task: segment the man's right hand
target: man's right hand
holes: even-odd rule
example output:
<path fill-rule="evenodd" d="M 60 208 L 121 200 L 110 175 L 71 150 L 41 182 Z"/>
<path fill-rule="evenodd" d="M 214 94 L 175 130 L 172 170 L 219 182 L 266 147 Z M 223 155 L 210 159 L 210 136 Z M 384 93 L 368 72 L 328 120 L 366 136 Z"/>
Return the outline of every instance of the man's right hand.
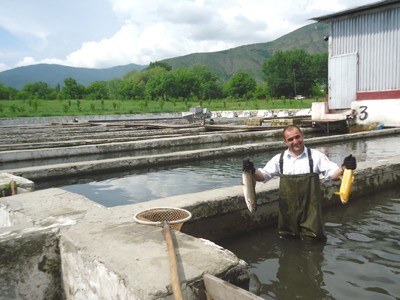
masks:
<path fill-rule="evenodd" d="M 252 174 L 254 174 L 256 170 L 254 166 L 254 163 L 249 160 L 250 159 L 247 159 L 243 160 L 243 166 L 242 171 L 246 171 L 247 172 L 251 171 Z"/>

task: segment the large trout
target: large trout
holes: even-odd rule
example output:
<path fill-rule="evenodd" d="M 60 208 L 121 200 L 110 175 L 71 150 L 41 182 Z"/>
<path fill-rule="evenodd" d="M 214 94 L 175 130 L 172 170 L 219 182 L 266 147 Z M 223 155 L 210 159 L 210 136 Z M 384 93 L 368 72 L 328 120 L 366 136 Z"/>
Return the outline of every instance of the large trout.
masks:
<path fill-rule="evenodd" d="M 248 208 L 250 212 L 254 212 L 257 210 L 257 206 L 255 188 L 256 182 L 251 171 L 243 171 L 242 176 L 242 182 L 244 194 L 245 201 Z"/>
<path fill-rule="evenodd" d="M 339 192 L 335 192 L 335 194 L 339 195 L 342 203 L 345 204 L 348 202 L 351 189 L 354 180 L 353 171 L 354 170 L 349 169 L 345 169 L 341 178 L 341 184 Z"/>

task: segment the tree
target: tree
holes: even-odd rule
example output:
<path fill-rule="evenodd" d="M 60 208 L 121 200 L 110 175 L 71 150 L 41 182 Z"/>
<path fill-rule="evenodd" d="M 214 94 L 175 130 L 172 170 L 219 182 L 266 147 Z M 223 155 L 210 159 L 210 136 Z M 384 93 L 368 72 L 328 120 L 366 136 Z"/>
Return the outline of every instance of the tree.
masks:
<path fill-rule="evenodd" d="M 148 82 L 153 76 L 157 76 L 156 77 L 155 81 L 159 80 L 159 74 L 166 73 L 167 71 L 164 67 L 157 65 L 153 64 L 151 68 L 147 68 L 139 72 L 131 72 L 124 76 L 124 80 L 121 84 L 121 91 L 123 98 L 130 99 L 143 99 L 147 93 L 152 99 L 160 96 L 164 97 L 166 88 L 164 87 L 158 87 L 154 86 L 154 81 L 147 87 Z M 132 87 L 132 91 L 128 91 L 128 86 Z"/>
<path fill-rule="evenodd" d="M 170 71 L 172 70 L 172 66 L 167 63 L 167 62 L 160 61 L 156 61 L 154 62 L 150 62 L 149 67 L 145 69 L 147 69 L 148 70 L 156 67 L 160 67 L 166 70 L 166 71 Z"/>
<path fill-rule="evenodd" d="M 199 99 L 214 99 L 222 97 L 222 86 L 221 82 L 216 73 L 215 73 L 210 70 L 205 66 L 201 65 L 196 65 L 192 67 L 192 70 L 196 76 L 199 80 Z"/>
<path fill-rule="evenodd" d="M 186 100 L 192 95 L 199 96 L 200 88 L 200 84 L 199 79 L 192 70 L 184 68 L 180 68 L 173 72 L 173 76 L 175 77 L 175 88 L 174 92 L 175 92 L 173 96 L 177 97 L 181 97 Z"/>
<path fill-rule="evenodd" d="M 131 69 L 133 70 L 127 72 L 123 77 L 123 79 L 130 79 L 135 77 L 138 73 L 138 71 L 134 69 Z"/>
<path fill-rule="evenodd" d="M 26 84 L 22 90 L 25 96 L 26 94 L 27 99 L 51 99 L 51 96 L 54 91 L 47 83 L 40 81 L 39 82 L 29 83 L 31 84 Z"/>
<path fill-rule="evenodd" d="M 316 54 L 311 56 L 312 64 L 312 71 L 314 78 L 314 84 L 312 88 L 313 95 L 318 96 L 322 95 L 327 93 L 328 79 L 328 53 L 323 53 L 319 54 Z"/>
<path fill-rule="evenodd" d="M 122 98 L 121 93 L 121 87 L 123 80 L 118 78 L 116 78 L 107 82 L 108 93 L 111 100 L 112 99 L 117 99 Z"/>
<path fill-rule="evenodd" d="M 143 70 L 140 72 L 133 73 L 129 72 L 128 74 L 124 76 L 124 80 L 133 80 L 145 90 L 148 80 L 153 76 L 157 74 L 166 72 L 166 69 L 162 67 L 158 66 L 151 67 L 153 68 Z"/>
<path fill-rule="evenodd" d="M 176 95 L 175 88 L 176 90 L 176 85 L 175 76 L 170 72 L 164 71 L 151 76 L 147 82 L 146 87 L 146 94 L 152 99 L 161 98 L 165 99 L 168 97 L 172 97 Z"/>
<path fill-rule="evenodd" d="M 283 96 L 288 97 L 292 97 L 298 94 L 309 95 L 314 82 L 314 77 L 312 71 L 312 61 L 311 56 L 302 49 L 296 49 L 291 51 L 278 51 L 271 57 L 263 63 L 262 69 L 265 79 L 269 86 L 271 94 L 275 97 L 279 97 Z"/>
<path fill-rule="evenodd" d="M 269 87 L 267 83 L 263 83 L 265 84 L 257 84 L 256 90 L 254 92 L 254 97 L 260 99 L 270 98 L 270 92 Z"/>
<path fill-rule="evenodd" d="M 123 99 L 133 100 L 134 99 L 143 99 L 145 95 L 145 86 L 141 84 L 136 80 L 132 79 L 128 79 L 122 81 L 119 86 L 119 92 Z"/>
<path fill-rule="evenodd" d="M 109 93 L 108 86 L 107 82 L 103 81 L 95 81 L 90 84 L 86 89 L 87 98 L 96 100 L 109 99 Z"/>
<path fill-rule="evenodd" d="M 224 88 L 225 93 L 229 96 L 235 97 L 244 98 L 248 97 L 251 93 L 255 91 L 257 84 L 254 78 L 253 78 L 248 74 L 244 72 L 237 72 L 225 83 Z"/>
<path fill-rule="evenodd" d="M 71 78 L 66 78 L 64 81 L 64 85 L 62 89 L 62 94 L 65 100 L 66 99 L 80 99 L 84 98 L 85 92 L 85 87 L 82 85 L 77 83 L 76 80 L 70 77 Z"/>
<path fill-rule="evenodd" d="M 0 81 L 0 99 L 3 100 L 8 100 L 12 98 L 13 94 L 16 94 L 16 90 L 13 91 L 13 89 L 5 86 Z"/>

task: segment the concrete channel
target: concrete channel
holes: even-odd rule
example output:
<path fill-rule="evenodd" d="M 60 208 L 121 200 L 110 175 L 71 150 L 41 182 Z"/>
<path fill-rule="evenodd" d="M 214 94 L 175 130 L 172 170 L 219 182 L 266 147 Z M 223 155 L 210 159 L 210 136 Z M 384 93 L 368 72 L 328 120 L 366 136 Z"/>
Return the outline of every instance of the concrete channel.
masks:
<path fill-rule="evenodd" d="M 183 225 L 181 231 L 175 231 L 173 235 L 176 248 L 183 299 L 208 299 L 212 289 L 207 290 L 206 284 L 213 276 L 242 288 L 239 299 L 257 299 L 246 292 L 249 282 L 247 264 L 231 252 L 218 246 L 218 240 L 257 228 L 276 224 L 277 215 L 278 179 L 265 184 L 258 184 L 256 188 L 258 199 L 258 210 L 253 215 L 248 211 L 244 201 L 242 188 L 237 186 L 165 198 L 137 204 L 106 208 L 80 195 L 56 188 L 23 193 L 12 196 L 0 198 L 0 299 L 173 299 L 167 251 L 161 228 L 136 223 L 133 218 L 137 212 L 154 207 L 174 206 L 189 210 L 193 217 Z M 83 173 L 102 172 L 110 170 L 144 167 L 148 164 L 166 164 L 184 160 L 197 160 L 213 157 L 225 156 L 283 148 L 282 142 L 266 142 L 147 156 L 117 158 L 113 159 L 5 170 L 3 172 L 35 181 L 60 176 L 76 176 Z M 355 172 L 355 178 L 350 201 L 363 201 L 361 197 L 400 184 L 400 155 L 381 160 L 361 162 Z M 323 207 L 342 205 L 335 192 L 339 189 L 340 182 L 323 181 Z M 365 139 L 379 136 L 400 134 L 400 128 L 336 136 L 335 140 Z M 307 138 L 307 144 L 315 145 L 333 142 L 331 137 Z M 251 134 L 266 134 L 264 131 Z M 221 299 L 216 294 L 213 299 Z"/>
<path fill-rule="evenodd" d="M 162 138 L 158 137 L 137 141 L 103 143 L 92 145 L 49 148 L 45 142 L 40 149 L 12 150 L 0 151 L 0 163 L 17 162 L 27 160 L 47 159 L 57 157 L 67 157 L 71 158 L 71 162 L 9 169 L 3 167 L 3 172 L 8 173 L 29 179 L 33 181 L 41 181 L 50 179 L 70 177 L 88 174 L 123 171 L 145 168 L 149 166 L 159 166 L 185 162 L 192 162 L 212 158 L 235 156 L 277 149 L 285 149 L 282 141 L 269 141 L 275 137 L 280 137 L 281 129 L 277 130 L 255 131 L 216 132 Z M 400 132 L 400 128 L 388 129 L 340 135 L 334 137 L 326 136 L 311 138 L 307 138 L 307 144 L 311 146 L 361 139 L 398 135 Z M 188 145 L 195 146 L 205 144 L 211 145 L 210 148 L 184 151 L 167 151 L 161 154 L 135 155 L 135 151 L 147 149 L 172 149 L 176 147 Z M 84 161 L 74 161 L 71 157 L 101 153 L 130 153 L 122 157 Z M 233 144 L 229 146 L 213 147 L 212 144 L 225 142 L 241 142 L 241 144 Z M 265 141 L 255 143 L 254 140 Z"/>

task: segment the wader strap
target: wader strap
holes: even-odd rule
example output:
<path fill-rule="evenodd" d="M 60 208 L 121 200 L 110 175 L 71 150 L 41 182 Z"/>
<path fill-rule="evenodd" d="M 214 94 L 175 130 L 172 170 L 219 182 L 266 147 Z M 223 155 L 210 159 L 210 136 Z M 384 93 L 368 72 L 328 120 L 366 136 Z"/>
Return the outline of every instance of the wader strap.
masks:
<path fill-rule="evenodd" d="M 311 154 L 311 149 L 309 148 L 307 148 L 308 156 L 309 159 L 310 173 L 313 173 L 313 160 Z"/>
<path fill-rule="evenodd" d="M 309 148 L 307 148 L 307 150 L 309 161 L 310 173 L 313 173 L 313 160 L 311 154 L 311 149 Z M 283 161 L 284 151 L 283 151 L 280 156 L 279 163 L 280 173 L 283 174 Z"/>
<path fill-rule="evenodd" d="M 280 173 L 283 174 L 283 160 L 284 152 L 282 152 L 280 156 L 279 163 Z"/>

